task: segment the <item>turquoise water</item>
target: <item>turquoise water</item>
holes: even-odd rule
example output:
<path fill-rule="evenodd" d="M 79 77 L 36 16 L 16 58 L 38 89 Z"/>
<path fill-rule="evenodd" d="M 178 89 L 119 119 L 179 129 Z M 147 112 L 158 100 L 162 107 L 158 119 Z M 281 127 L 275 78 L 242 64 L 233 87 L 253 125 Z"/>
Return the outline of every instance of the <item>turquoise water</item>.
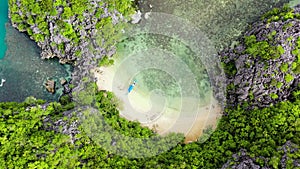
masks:
<path fill-rule="evenodd" d="M 5 52 L 7 48 L 6 49 L 5 38 L 6 31 L 5 27 L 5 24 L 8 20 L 8 1 L 6 0 L 1 0 L 0 3 L 0 59 L 1 59 L 5 56 Z"/>
<path fill-rule="evenodd" d="M 204 101 L 208 93 L 212 90 L 210 84 L 206 70 L 201 60 L 197 58 L 197 56 L 190 48 L 180 41 L 174 38 L 161 35 L 147 34 L 141 34 L 125 40 L 117 45 L 118 56 L 115 61 L 126 58 L 130 58 L 130 64 L 125 61 L 123 64 L 127 64 L 126 70 L 130 73 L 132 69 L 138 69 L 137 74 L 130 78 L 138 79 L 139 89 L 145 93 L 158 89 L 171 98 L 181 97 L 181 88 L 180 83 L 187 72 L 187 68 L 195 75 L 194 79 L 199 86 L 199 95 Z M 151 60 L 151 63 L 147 64 L 144 58 L 150 51 L 152 59 L 159 54 L 164 59 Z M 181 59 L 180 66 L 174 67 L 176 65 L 170 65 L 170 60 L 174 60 L 174 56 Z M 164 53 L 151 53 L 151 49 L 162 50 Z M 184 90 L 187 91 L 194 88 L 185 85 Z M 181 78 L 179 79 L 174 78 L 175 74 Z M 148 69 L 146 65 L 152 65 Z M 196 91 L 189 91 L 190 94 Z M 171 55 L 167 54 L 169 50 Z M 172 70 L 171 72 L 167 72 L 167 70 Z M 143 56 L 138 55 L 140 52 Z M 168 64 L 171 69 L 167 68 Z"/>

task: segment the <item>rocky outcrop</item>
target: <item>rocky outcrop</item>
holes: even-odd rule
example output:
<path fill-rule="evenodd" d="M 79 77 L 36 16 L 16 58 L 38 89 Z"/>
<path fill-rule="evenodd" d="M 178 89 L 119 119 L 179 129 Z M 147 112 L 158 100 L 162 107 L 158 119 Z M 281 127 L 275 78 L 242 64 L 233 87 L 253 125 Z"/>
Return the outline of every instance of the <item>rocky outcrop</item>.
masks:
<path fill-rule="evenodd" d="M 239 153 L 232 155 L 233 159 L 233 161 L 230 160 L 222 166 L 222 169 L 228 169 L 226 168 L 237 169 L 261 169 L 261 167 L 257 164 L 255 164 L 255 159 L 248 156 L 246 152 L 246 150 L 242 149 Z M 269 169 L 267 168 L 263 167 L 265 168 L 263 169 Z M 234 163 L 233 165 L 231 164 Z"/>
<path fill-rule="evenodd" d="M 279 147 L 279 151 L 283 151 L 284 154 L 283 155 L 280 161 L 280 163 L 282 167 L 282 168 L 286 168 L 287 166 L 287 164 L 288 160 L 292 160 L 293 162 L 293 164 L 295 168 L 299 168 L 300 166 L 300 161 L 299 157 L 298 159 L 291 159 L 290 154 L 294 154 L 298 151 L 300 151 L 298 145 L 291 142 L 292 141 L 287 141 L 280 149 Z"/>
<path fill-rule="evenodd" d="M 100 3 L 102 0 L 91 0 L 87 7 L 89 10 L 84 11 L 83 15 L 84 19 L 80 19 L 74 15 L 67 19 L 63 18 L 64 6 L 57 6 L 56 8 L 57 14 L 54 16 L 46 16 L 46 22 L 48 23 L 49 31 L 50 36 L 45 36 L 45 41 L 36 43 L 42 49 L 41 56 L 42 58 L 46 59 L 55 57 L 59 58 L 61 63 L 74 63 L 74 61 L 79 59 L 75 52 L 79 51 L 83 54 L 85 54 L 90 50 L 89 46 L 94 45 L 93 40 L 98 37 L 99 28 L 96 28 L 96 24 L 100 22 L 104 18 L 111 17 L 114 24 L 118 23 L 122 19 L 122 14 L 116 10 L 112 11 L 108 9 L 108 4 L 104 3 Z M 73 39 L 67 37 L 62 30 L 67 28 L 62 28 L 61 21 L 71 26 L 72 29 L 80 39 L 78 43 L 73 41 Z M 105 50 L 98 46 L 94 46 L 96 53 L 92 53 L 92 56 L 88 57 L 100 59 Z M 33 25 L 30 27 L 33 33 L 34 34 L 40 34 L 41 32 L 37 25 Z M 57 46 L 52 43 L 57 44 L 65 44 L 61 49 Z M 103 11 L 103 14 L 100 16 L 96 15 L 99 11 Z M 70 1 L 66 6 L 72 6 Z M 18 25 L 14 23 L 13 24 L 16 28 Z"/>
<path fill-rule="evenodd" d="M 71 122 L 60 119 L 58 120 L 54 120 L 49 117 L 48 117 L 43 120 L 44 126 L 46 130 L 52 130 L 58 132 L 56 133 L 60 133 L 71 136 L 70 137 L 70 140 L 73 145 L 77 139 L 78 140 L 79 139 L 74 136 L 79 133 L 80 133 L 79 128 L 78 130 L 79 122 L 80 121 L 73 121 Z M 69 117 L 67 118 L 70 119 L 73 117 L 73 111 L 71 110 L 72 111 L 67 111 L 63 113 L 64 118 L 65 117 Z"/>
<path fill-rule="evenodd" d="M 61 78 L 60 80 L 60 84 L 63 85 L 64 85 L 68 82 L 67 81 L 65 78 Z"/>
<path fill-rule="evenodd" d="M 232 159 L 227 161 L 222 167 L 222 169 L 229 169 L 227 168 L 236 169 L 269 169 L 273 168 L 270 161 L 270 158 L 266 158 L 261 156 L 259 157 L 255 157 L 253 158 L 248 155 L 246 150 L 245 149 L 241 149 L 238 153 L 232 155 Z M 300 160 L 298 159 L 293 159 L 290 157 L 292 153 L 293 154 L 295 155 L 295 153 L 300 150 L 298 148 L 299 146 L 295 144 L 290 141 L 287 141 L 282 147 L 278 148 L 278 150 L 282 156 L 278 158 L 279 162 L 277 165 L 277 167 L 285 169 L 286 168 L 290 168 L 288 167 L 296 168 L 300 167 Z M 292 166 L 287 167 L 287 160 L 291 160 L 292 162 L 293 167 Z M 257 159 L 260 159 L 260 161 L 264 161 L 264 165 L 262 166 L 257 163 Z"/>
<path fill-rule="evenodd" d="M 54 94 L 55 92 L 55 86 L 56 82 L 53 80 L 47 80 L 47 83 L 46 81 L 45 86 L 48 92 Z"/>
<path fill-rule="evenodd" d="M 257 56 L 255 57 L 248 52 L 249 48 L 245 43 L 244 38 L 239 45 L 232 49 L 227 49 L 220 52 L 220 58 L 224 64 L 226 75 L 227 73 L 227 105 L 230 106 L 242 105 L 244 103 L 249 104 L 249 108 L 260 107 L 266 107 L 288 99 L 290 98 L 291 94 L 299 84 L 300 73 L 295 69 L 299 69 L 300 56 L 297 52 L 298 48 L 297 41 L 300 35 L 300 20 L 295 17 L 287 20 L 270 21 L 266 19 L 262 21 L 253 24 L 250 30 L 245 33 L 245 37 L 255 35 L 257 42 L 267 42 L 269 45 L 274 47 L 281 46 L 285 52 L 277 58 L 267 59 L 262 58 L 265 56 Z M 295 14 L 300 11 L 300 6 L 297 6 L 294 11 Z M 230 64 L 235 65 L 230 67 Z M 229 69 L 226 71 L 226 67 Z"/>

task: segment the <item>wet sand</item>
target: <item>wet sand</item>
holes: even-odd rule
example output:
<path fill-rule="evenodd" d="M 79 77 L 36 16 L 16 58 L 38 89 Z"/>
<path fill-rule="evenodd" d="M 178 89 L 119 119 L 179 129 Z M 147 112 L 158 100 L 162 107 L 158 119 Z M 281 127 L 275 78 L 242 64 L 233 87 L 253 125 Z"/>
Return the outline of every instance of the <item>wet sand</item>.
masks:
<path fill-rule="evenodd" d="M 128 94 L 127 90 L 129 82 L 125 82 L 120 79 L 114 79 L 115 73 L 114 66 L 109 67 L 104 67 L 98 68 L 92 71 L 97 79 L 97 85 L 99 90 L 103 90 L 112 91 L 121 102 L 119 108 L 121 116 L 132 121 L 139 121 L 142 126 L 148 127 L 161 135 L 167 134 L 171 132 L 182 133 L 185 135 L 185 143 L 196 141 L 201 135 L 203 130 L 210 126 L 216 127 L 218 118 L 221 117 L 221 108 L 215 99 L 211 98 L 209 103 L 202 106 L 198 106 L 197 112 L 193 109 L 193 105 L 188 105 L 191 103 L 200 102 L 192 98 L 176 98 L 172 99 L 172 103 L 169 103 L 167 99 L 153 92 L 149 93 L 144 93 L 140 91 L 138 83 L 132 92 Z"/>

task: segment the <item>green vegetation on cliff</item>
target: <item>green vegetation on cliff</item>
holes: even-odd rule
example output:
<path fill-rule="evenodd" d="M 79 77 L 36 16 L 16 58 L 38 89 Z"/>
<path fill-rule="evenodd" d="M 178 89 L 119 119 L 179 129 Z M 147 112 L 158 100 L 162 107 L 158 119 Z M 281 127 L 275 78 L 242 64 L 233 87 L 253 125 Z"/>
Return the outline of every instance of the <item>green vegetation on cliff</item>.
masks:
<path fill-rule="evenodd" d="M 284 52 L 284 50 L 282 46 L 276 46 L 270 45 L 270 43 L 266 41 L 261 41 L 257 42 L 255 35 L 250 35 L 252 36 L 246 36 L 245 39 L 245 44 L 247 48 L 246 48 L 245 52 L 249 54 L 255 58 L 259 56 L 260 57 L 265 60 L 276 59 L 280 57 Z"/>
<path fill-rule="evenodd" d="M 121 31 L 124 27 L 124 23 L 130 19 L 130 16 L 135 12 L 134 2 L 130 0 L 104 0 L 100 2 L 87 0 L 72 0 L 68 1 L 64 0 L 45 0 L 41 1 L 29 0 L 24 0 L 20 1 L 16 0 L 9 0 L 9 5 L 10 17 L 13 24 L 20 32 L 25 32 L 45 50 L 47 50 L 45 58 L 56 56 L 63 60 L 66 62 L 70 62 L 82 57 L 83 49 L 87 48 L 86 43 L 90 43 L 91 39 L 99 38 L 94 45 L 97 45 L 105 49 L 113 46 L 116 41 L 119 37 Z M 63 56 L 65 55 L 70 55 L 67 57 Z"/>
<path fill-rule="evenodd" d="M 272 10 L 266 13 L 261 17 L 263 20 L 267 20 L 268 23 L 272 22 L 283 21 L 288 21 L 286 20 L 291 19 L 295 18 L 300 19 L 300 14 L 298 13 L 294 13 L 294 12 L 293 8 L 290 8 L 288 4 L 287 4 L 280 8 L 275 8 Z"/>

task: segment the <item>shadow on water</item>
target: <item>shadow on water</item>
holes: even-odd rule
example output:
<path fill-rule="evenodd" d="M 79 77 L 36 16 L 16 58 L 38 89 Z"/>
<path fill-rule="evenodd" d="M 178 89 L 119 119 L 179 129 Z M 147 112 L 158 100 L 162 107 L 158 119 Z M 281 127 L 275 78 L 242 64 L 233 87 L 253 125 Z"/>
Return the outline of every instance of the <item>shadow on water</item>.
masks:
<path fill-rule="evenodd" d="M 62 77 L 70 81 L 72 68 L 70 65 L 63 65 L 59 64 L 57 59 L 45 60 L 40 60 L 40 50 L 36 43 L 29 39 L 29 37 L 23 33 L 18 32 L 17 30 L 12 27 L 10 23 L 6 23 L 6 42 L 7 48 L 5 56 L 0 62 L 0 78 L 7 80 L 0 89 L 0 102 L 11 101 L 15 101 L 19 102 L 24 101 L 25 97 L 33 96 L 37 98 L 46 100 L 51 101 L 57 100 L 62 93 L 62 87 L 59 82 Z M 57 91 L 55 94 L 51 94 L 46 91 L 44 84 L 48 79 L 52 79 L 56 81 L 56 86 Z"/>

